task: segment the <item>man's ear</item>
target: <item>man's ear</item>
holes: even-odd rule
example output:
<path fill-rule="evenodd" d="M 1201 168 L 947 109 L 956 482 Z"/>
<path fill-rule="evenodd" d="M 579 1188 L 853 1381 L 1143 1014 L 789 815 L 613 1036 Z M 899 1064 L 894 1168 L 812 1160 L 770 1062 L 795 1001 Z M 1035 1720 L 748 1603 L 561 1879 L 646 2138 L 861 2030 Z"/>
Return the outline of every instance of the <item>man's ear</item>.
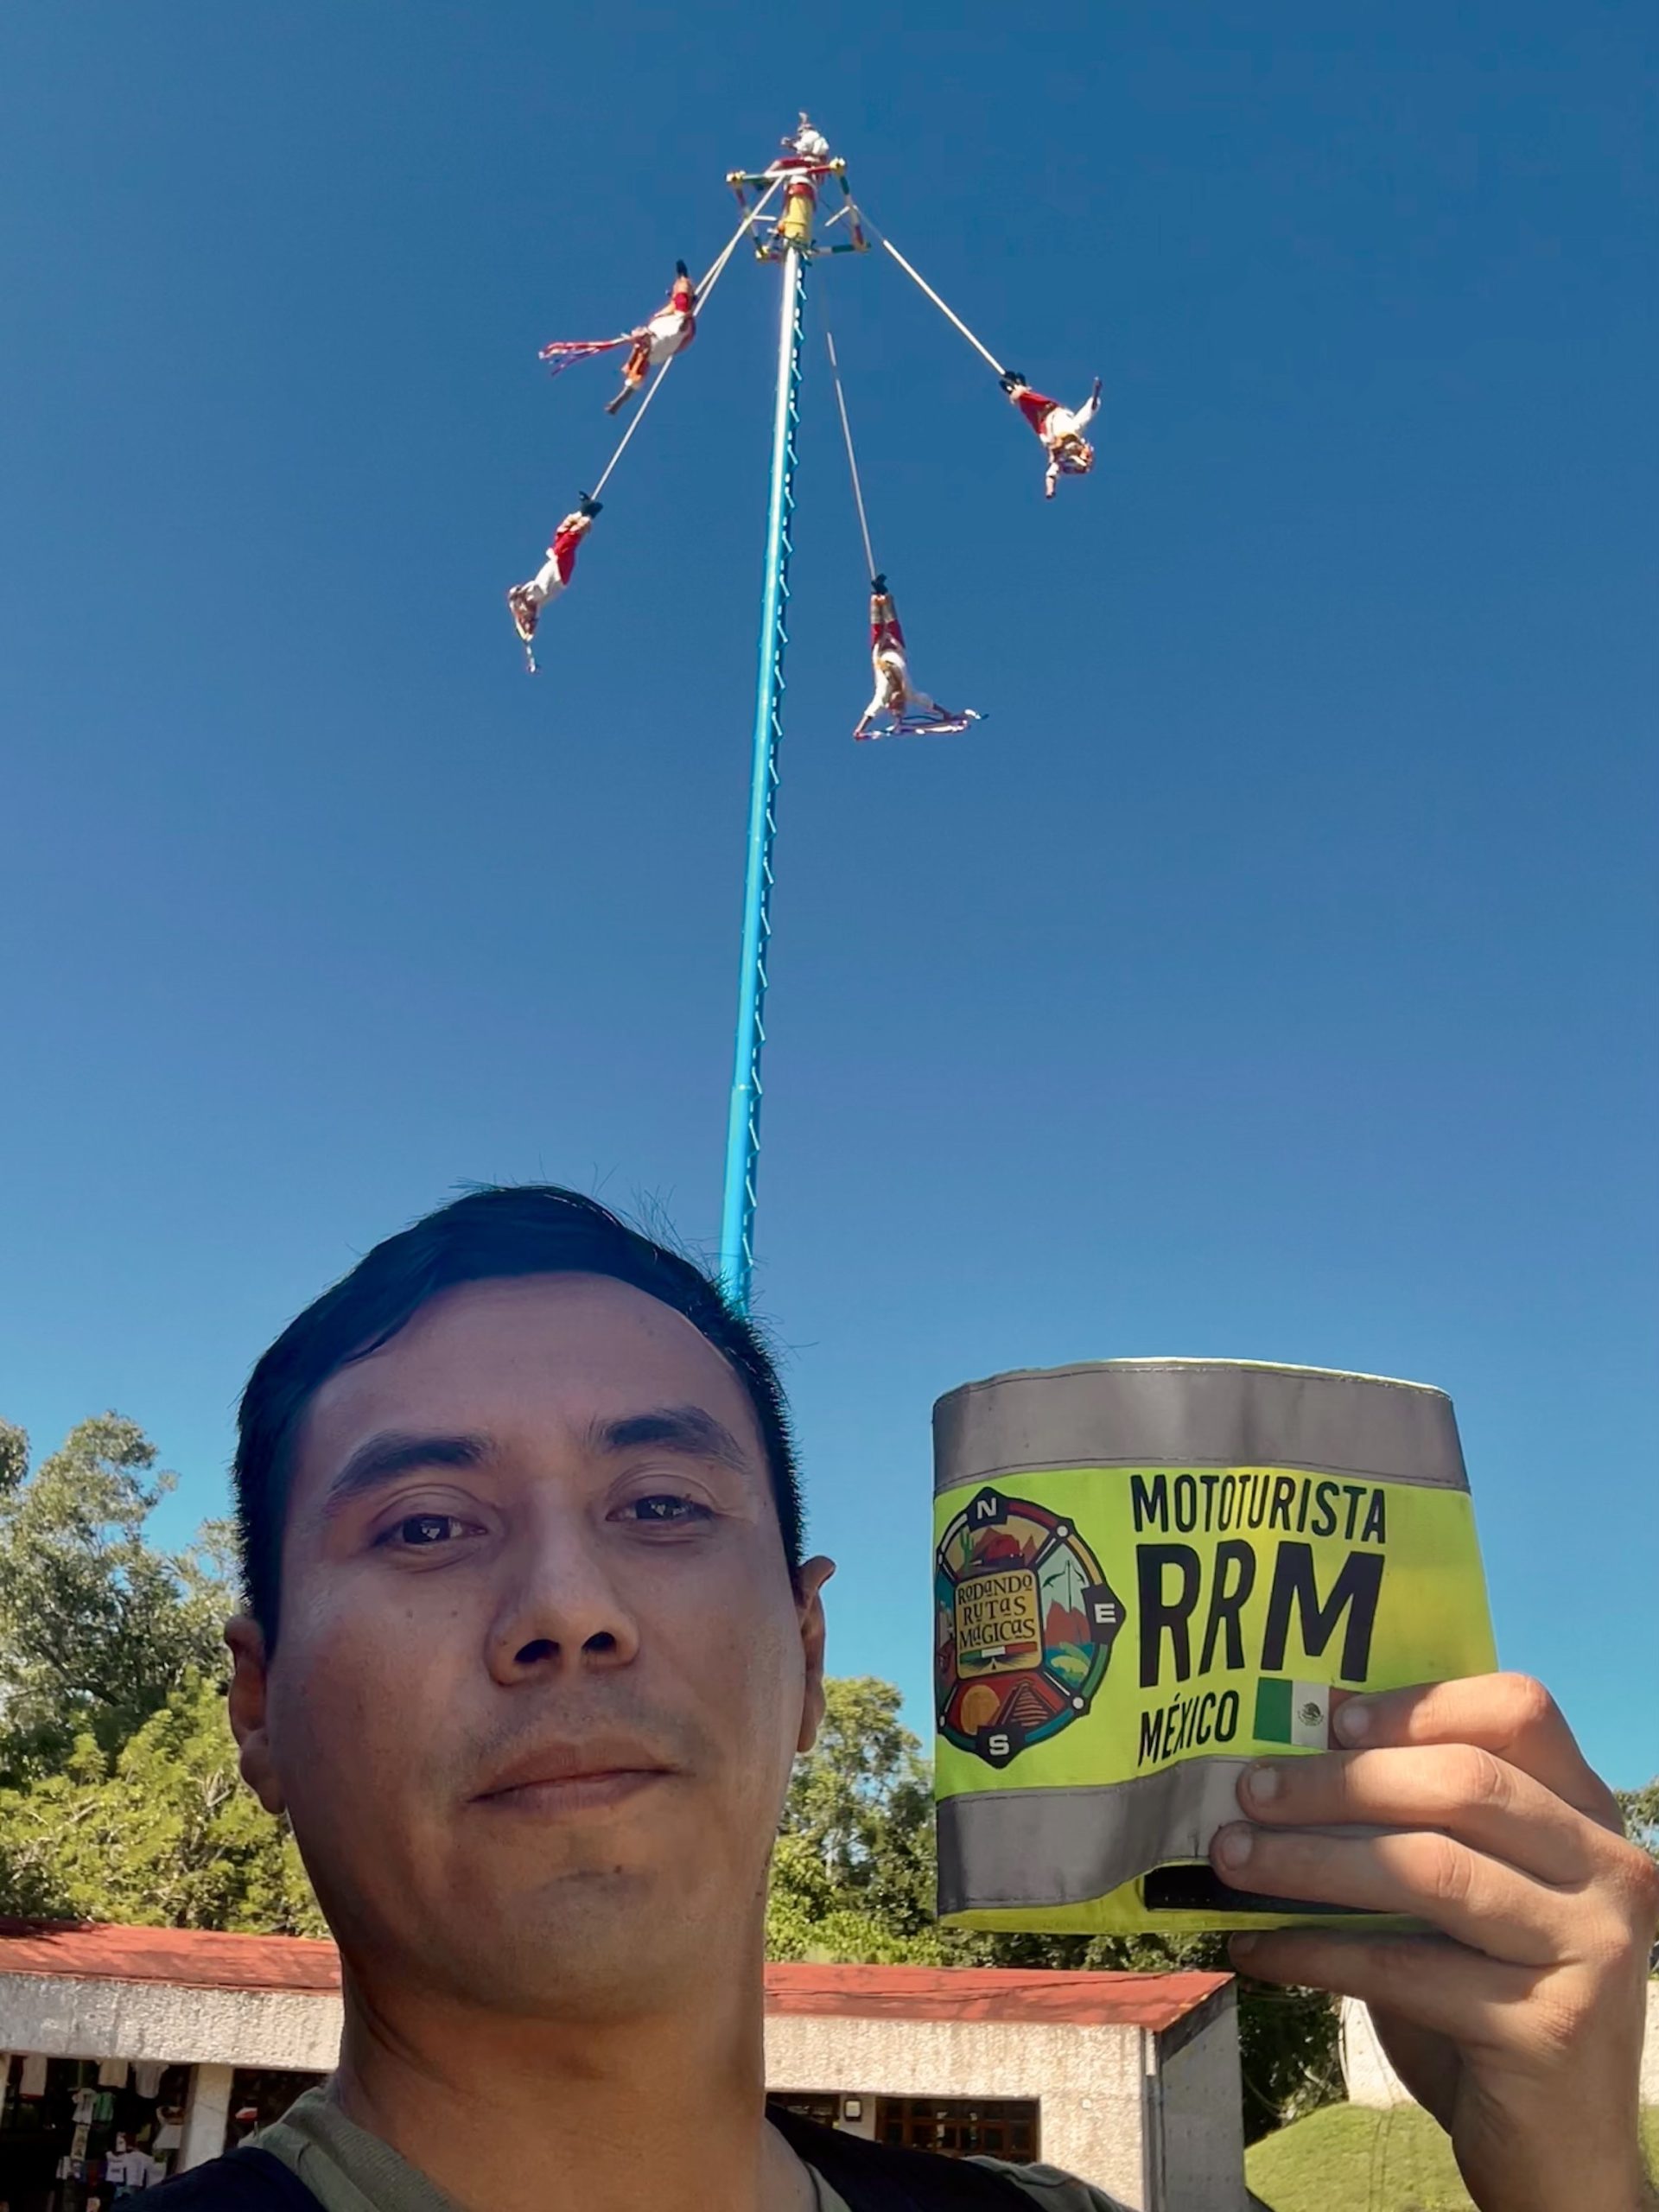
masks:
<path fill-rule="evenodd" d="M 267 1726 L 268 1667 L 264 1632 L 253 1618 L 240 1614 L 226 1623 L 224 1637 L 232 1655 L 233 1669 L 228 1699 L 229 1720 L 239 1750 L 240 1774 L 269 1813 L 280 1816 L 285 1805 L 274 1768 Z"/>
<path fill-rule="evenodd" d="M 833 1560 L 819 1555 L 804 1563 L 795 1576 L 797 1604 L 804 1665 L 803 1707 L 797 1750 L 801 1754 L 811 1750 L 824 1714 L 823 1676 L 826 1638 L 826 1625 L 821 1594 L 823 1586 L 836 1570 Z"/>

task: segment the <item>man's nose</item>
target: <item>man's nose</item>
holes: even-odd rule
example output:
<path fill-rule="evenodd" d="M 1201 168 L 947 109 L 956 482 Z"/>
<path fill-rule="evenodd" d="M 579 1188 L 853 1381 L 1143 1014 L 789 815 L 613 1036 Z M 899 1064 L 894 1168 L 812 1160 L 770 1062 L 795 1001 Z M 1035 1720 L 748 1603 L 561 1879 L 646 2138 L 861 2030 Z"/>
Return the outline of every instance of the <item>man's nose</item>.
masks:
<path fill-rule="evenodd" d="M 604 1558 L 603 1535 L 579 1515 L 560 1513 L 526 1530 L 509 1557 L 510 1579 L 491 1625 L 487 1662 L 495 1679 L 507 1685 L 532 1673 L 585 1668 L 612 1669 L 631 1663 L 639 1650 L 639 1624 Z"/>

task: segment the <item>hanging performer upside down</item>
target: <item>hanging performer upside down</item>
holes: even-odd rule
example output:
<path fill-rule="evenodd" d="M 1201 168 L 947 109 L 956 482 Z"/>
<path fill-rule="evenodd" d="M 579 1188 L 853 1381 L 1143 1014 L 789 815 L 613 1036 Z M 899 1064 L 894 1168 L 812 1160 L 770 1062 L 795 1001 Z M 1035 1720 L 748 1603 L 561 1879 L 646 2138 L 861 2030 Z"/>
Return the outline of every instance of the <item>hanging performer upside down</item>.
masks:
<path fill-rule="evenodd" d="M 648 322 L 615 337 L 595 340 L 553 340 L 541 349 L 539 358 L 548 365 L 550 375 L 557 376 L 581 360 L 624 346 L 630 348 L 623 372 L 623 390 L 607 406 L 607 412 L 616 413 L 638 390 L 652 367 L 661 365 L 690 343 L 696 334 L 696 291 L 683 260 L 676 263 L 676 276 L 668 302 Z"/>
<path fill-rule="evenodd" d="M 506 598 L 513 622 L 524 647 L 531 673 L 537 671 L 532 643 L 542 610 L 565 590 L 571 581 L 579 547 L 601 509 L 601 503 L 582 493 L 577 507 L 559 522 L 543 565 L 533 579 L 509 588 Z"/>
<path fill-rule="evenodd" d="M 971 709 L 957 713 L 944 708 L 912 683 L 909 677 L 905 638 L 884 574 L 873 578 L 870 612 L 872 656 L 876 682 L 875 692 L 852 734 L 856 741 L 909 728 L 915 734 L 930 730 L 942 734 L 966 728 L 968 722 L 980 718 Z M 886 732 L 873 732 L 871 725 L 882 715 L 888 718 L 893 728 Z"/>
<path fill-rule="evenodd" d="M 616 414 L 637 392 L 651 372 L 690 345 L 696 336 L 696 291 L 683 259 L 676 263 L 676 276 L 668 302 L 644 325 L 631 334 L 632 347 L 623 367 L 623 388 L 607 405 L 607 413 Z"/>
<path fill-rule="evenodd" d="M 1090 399 L 1077 411 L 1065 409 L 1054 400 L 1035 391 L 1019 372 L 1004 372 L 999 380 L 1010 402 L 1021 412 L 1042 443 L 1049 459 L 1045 478 L 1045 498 L 1052 499 L 1061 474 L 1086 474 L 1094 467 L 1095 451 L 1084 435 L 1098 410 L 1102 390 L 1101 378 L 1096 378 Z"/>

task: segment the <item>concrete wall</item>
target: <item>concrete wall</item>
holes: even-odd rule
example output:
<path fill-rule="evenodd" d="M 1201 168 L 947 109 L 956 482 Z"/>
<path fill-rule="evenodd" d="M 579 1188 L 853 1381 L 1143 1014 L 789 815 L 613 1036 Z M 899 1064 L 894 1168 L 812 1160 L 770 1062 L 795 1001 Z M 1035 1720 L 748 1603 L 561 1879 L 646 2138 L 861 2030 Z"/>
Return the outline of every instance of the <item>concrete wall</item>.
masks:
<path fill-rule="evenodd" d="M 1378 2038 L 1367 2007 L 1355 1999 L 1343 1999 L 1341 2006 L 1341 2060 L 1344 2083 L 1351 2102 L 1375 2108 L 1385 2108 L 1413 2101 L 1390 2066 Z"/>
<path fill-rule="evenodd" d="M 1092 2182 L 1138 2212 L 1143 2212 L 1141 2034 L 1139 2029 L 784 2015 L 769 2017 L 765 2029 L 768 2086 L 779 2089 L 834 2089 L 873 2095 L 1039 2100 L 1040 2106 L 1040 2158 Z M 1236 2078 L 1229 2096 L 1236 2107 Z"/>
<path fill-rule="evenodd" d="M 210 2162 L 223 2152 L 228 2132 L 234 2069 L 227 2066 L 201 2064 L 194 2069 L 176 2171 L 181 2171 Z"/>
<path fill-rule="evenodd" d="M 1184 2043 L 1179 2027 L 1168 2037 L 1160 2066 L 1163 2122 L 1164 2192 L 1170 2212 L 1243 2212 L 1246 2204 L 1236 1991 L 1230 1985 L 1213 2004 L 1216 2009 Z"/>
<path fill-rule="evenodd" d="M 1344 1999 L 1342 2007 L 1342 2063 L 1348 2096 L 1356 2104 L 1381 2108 L 1413 2101 L 1389 2063 L 1366 2007 L 1354 1999 Z M 1647 1988 L 1647 2019 L 1640 2085 L 1641 2101 L 1659 2108 L 1659 1981 L 1649 1980 Z"/>
<path fill-rule="evenodd" d="M 336 2061 L 342 2012 L 338 1996 L 269 1991 L 224 1991 L 160 1984 L 0 1974 L 0 2050 L 43 2052 L 50 2056 L 122 2056 L 132 2060 L 327 2072 Z"/>

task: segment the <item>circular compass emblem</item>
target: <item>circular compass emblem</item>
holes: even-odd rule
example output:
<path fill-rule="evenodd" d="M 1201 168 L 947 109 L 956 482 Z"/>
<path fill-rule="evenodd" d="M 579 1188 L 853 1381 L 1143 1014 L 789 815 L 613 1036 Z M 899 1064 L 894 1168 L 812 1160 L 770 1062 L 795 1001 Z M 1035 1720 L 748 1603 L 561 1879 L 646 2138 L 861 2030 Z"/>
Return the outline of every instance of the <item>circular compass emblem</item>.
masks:
<path fill-rule="evenodd" d="M 1001 1768 L 1027 1746 L 1052 1738 L 1085 1713 L 1106 1673 L 1112 1644 L 1123 1621 L 1123 1609 L 1093 1553 L 1069 1521 L 1032 1502 L 1008 1497 L 988 1487 L 978 1492 L 946 1528 L 935 1555 L 935 1671 L 939 1731 L 950 1744 Z"/>

